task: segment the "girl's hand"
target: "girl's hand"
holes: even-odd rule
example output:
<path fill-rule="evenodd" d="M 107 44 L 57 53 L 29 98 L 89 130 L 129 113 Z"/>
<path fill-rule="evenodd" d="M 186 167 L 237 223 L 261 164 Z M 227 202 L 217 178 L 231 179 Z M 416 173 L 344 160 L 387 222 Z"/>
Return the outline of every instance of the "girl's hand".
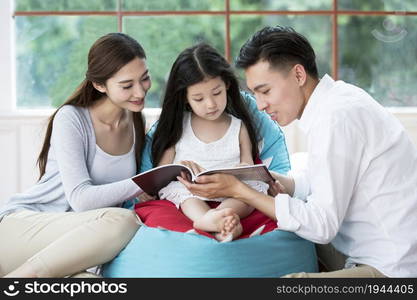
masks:
<path fill-rule="evenodd" d="M 144 192 L 138 196 L 138 198 L 140 202 L 144 202 L 152 200 L 156 200 L 156 197 L 155 196 L 151 196 Z"/>
<path fill-rule="evenodd" d="M 205 169 L 193 161 L 183 160 L 184 161 L 180 161 L 179 163 L 188 167 L 193 171 L 194 175 L 195 175 L 201 172 L 205 171 Z"/>
<path fill-rule="evenodd" d="M 245 166 L 249 166 L 252 165 L 246 162 L 241 162 L 237 165 L 235 166 L 238 167 Z"/>

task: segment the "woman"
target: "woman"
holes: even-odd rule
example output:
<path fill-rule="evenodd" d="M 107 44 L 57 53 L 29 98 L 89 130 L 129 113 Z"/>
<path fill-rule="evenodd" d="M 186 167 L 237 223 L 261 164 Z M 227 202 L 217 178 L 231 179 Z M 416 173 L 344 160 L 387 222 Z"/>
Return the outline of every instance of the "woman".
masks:
<path fill-rule="evenodd" d="M 38 159 L 40 177 L 37 184 L 24 193 L 13 196 L 0 211 L 0 235 L 3 241 L 0 245 L 0 276 L 13 277 L 63 277 L 109 261 L 129 242 L 139 227 L 140 222 L 133 211 L 117 207 L 127 200 L 134 198 L 142 192 L 129 178 L 139 171 L 144 138 L 144 121 L 141 114 L 146 94 L 151 85 L 144 49 L 133 38 L 121 33 L 112 33 L 99 38 L 89 50 L 86 77 L 75 92 L 50 118 L 44 143 Z"/>

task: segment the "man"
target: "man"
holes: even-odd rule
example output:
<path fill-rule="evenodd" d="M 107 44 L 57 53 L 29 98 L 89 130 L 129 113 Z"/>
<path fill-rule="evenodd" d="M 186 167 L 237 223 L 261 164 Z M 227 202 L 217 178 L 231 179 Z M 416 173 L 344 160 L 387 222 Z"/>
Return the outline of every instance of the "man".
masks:
<path fill-rule="evenodd" d="M 417 277 L 417 236 L 414 231 L 417 226 L 417 151 L 396 118 L 390 114 L 368 94 L 359 88 L 341 81 L 334 81 L 328 74 L 319 79 L 313 50 L 307 39 L 290 28 L 277 26 L 263 28 L 244 44 L 237 60 L 237 66 L 244 69 L 248 86 L 255 95 L 259 111 L 264 110 L 283 127 L 297 119 L 308 140 L 309 161 L 306 170 L 286 176 L 277 174 L 277 182 L 271 186 L 270 193 L 276 197 L 261 194 L 251 189 L 232 176 L 216 175 L 201 177 L 196 185 L 181 179 L 193 194 L 208 197 L 236 197 L 258 209 L 277 221 L 279 229 L 293 232 L 302 237 L 316 243 L 319 259 L 330 272 L 290 274 L 286 277 Z"/>

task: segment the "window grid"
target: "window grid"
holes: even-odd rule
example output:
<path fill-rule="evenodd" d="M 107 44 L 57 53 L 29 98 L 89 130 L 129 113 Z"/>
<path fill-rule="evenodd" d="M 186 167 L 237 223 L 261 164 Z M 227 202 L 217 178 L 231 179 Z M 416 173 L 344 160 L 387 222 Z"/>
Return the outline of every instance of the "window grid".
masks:
<path fill-rule="evenodd" d="M 231 47 L 230 24 L 230 15 L 310 15 L 330 16 L 332 21 L 331 28 L 332 35 L 331 39 L 332 43 L 331 50 L 332 54 L 331 63 L 332 77 L 338 80 L 338 59 L 339 55 L 338 42 L 338 16 L 342 15 L 357 16 L 390 16 L 394 15 L 401 16 L 417 16 L 417 11 L 370 11 L 348 10 L 339 10 L 338 5 L 338 0 L 332 0 L 332 8 L 328 10 L 300 10 L 296 11 L 280 10 L 270 10 L 266 11 L 258 10 L 247 11 L 241 10 L 230 10 L 230 0 L 224 0 L 225 6 L 224 10 L 214 11 L 204 11 L 200 10 L 190 11 L 173 11 L 169 10 L 165 11 L 122 11 L 122 0 L 117 0 L 117 11 L 15 11 L 13 16 L 113 16 L 117 17 L 118 31 L 123 33 L 123 17 L 134 16 L 153 16 L 196 15 L 223 15 L 225 18 L 225 56 L 230 63 L 231 59 Z"/>

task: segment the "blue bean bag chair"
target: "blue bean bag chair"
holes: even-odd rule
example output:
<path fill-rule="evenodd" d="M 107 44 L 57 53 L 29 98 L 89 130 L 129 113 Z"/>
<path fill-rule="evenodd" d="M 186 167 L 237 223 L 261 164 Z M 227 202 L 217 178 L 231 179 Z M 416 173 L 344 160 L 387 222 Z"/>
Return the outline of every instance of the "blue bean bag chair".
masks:
<path fill-rule="evenodd" d="M 314 244 L 299 237 L 293 233 L 279 230 L 274 230 L 258 235 L 224 243 L 203 235 L 181 232 L 143 225 L 130 242 L 112 261 L 103 266 L 102 276 L 107 277 L 241 277 L 276 277 L 295 272 L 317 272 L 318 268 Z M 290 170 L 290 162 L 284 136 L 280 128 L 263 112 L 258 111 L 254 100 L 249 94 L 242 92 L 258 127 L 259 133 L 262 138 L 259 144 L 261 161 L 271 170 L 284 174 Z M 154 125 L 146 136 L 146 142 L 141 165 L 141 173 L 153 167 L 151 156 L 151 144 L 156 125 Z M 126 208 L 134 209 L 136 201 L 125 203 Z"/>
<path fill-rule="evenodd" d="M 302 239 L 293 233 L 277 230 L 253 237 L 241 239 L 225 243 L 220 243 L 214 239 L 201 235 L 196 235 L 149 227 L 144 225 L 139 230 L 127 247 L 111 262 L 103 267 L 103 277 L 161 277 L 176 278 L 180 277 L 195 278 L 258 277 L 279 277 L 289 273 L 298 272 L 317 272 L 317 262 L 314 244 Z"/>

